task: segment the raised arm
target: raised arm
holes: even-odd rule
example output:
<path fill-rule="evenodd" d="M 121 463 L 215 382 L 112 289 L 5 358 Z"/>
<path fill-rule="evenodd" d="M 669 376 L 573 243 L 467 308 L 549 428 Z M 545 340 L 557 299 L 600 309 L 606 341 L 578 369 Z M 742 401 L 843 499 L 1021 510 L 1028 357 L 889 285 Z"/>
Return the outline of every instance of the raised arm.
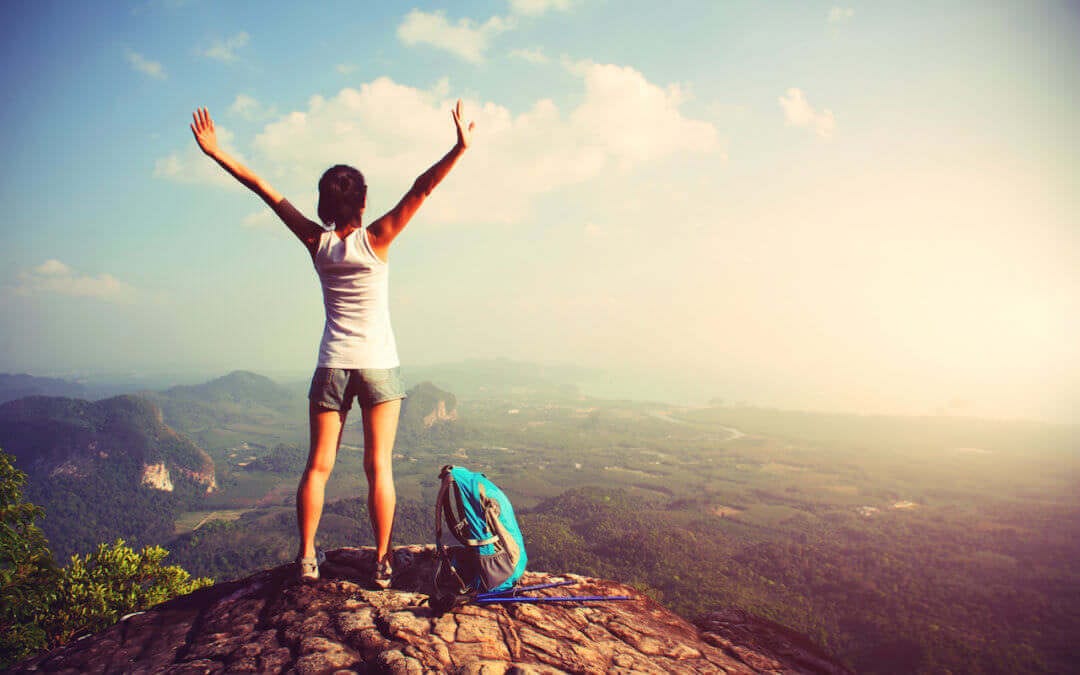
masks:
<path fill-rule="evenodd" d="M 203 108 L 193 112 L 193 122 L 190 126 L 196 141 L 203 152 L 219 164 L 222 168 L 261 198 L 305 245 L 311 253 L 317 244 L 320 235 L 323 231 L 319 225 L 306 218 L 279 193 L 256 174 L 218 146 L 213 122 L 207 109 Z"/>
<path fill-rule="evenodd" d="M 371 238 L 372 247 L 379 256 L 385 259 L 389 246 L 394 239 L 408 223 L 425 199 L 452 169 L 458 159 L 470 145 L 472 132 L 476 125 L 472 121 L 466 125 L 462 119 L 462 103 L 459 98 L 452 113 L 457 135 L 457 142 L 449 152 L 417 178 L 411 188 L 392 210 L 375 221 L 368 228 Z"/>

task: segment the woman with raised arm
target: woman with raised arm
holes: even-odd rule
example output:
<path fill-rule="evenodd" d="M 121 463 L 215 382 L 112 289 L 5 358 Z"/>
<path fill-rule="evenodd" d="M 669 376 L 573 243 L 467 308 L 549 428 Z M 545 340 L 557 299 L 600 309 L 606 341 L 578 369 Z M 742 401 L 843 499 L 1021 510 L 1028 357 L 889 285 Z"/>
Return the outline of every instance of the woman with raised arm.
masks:
<path fill-rule="evenodd" d="M 452 111 L 458 141 L 448 153 L 416 179 L 412 187 L 390 211 L 366 227 L 362 225 L 367 186 L 362 174 L 351 166 L 335 165 L 325 172 L 319 182 L 318 216 L 326 228 L 308 219 L 262 179 L 218 146 L 213 122 L 206 108 L 195 111 L 191 129 L 202 151 L 263 200 L 308 249 L 321 282 L 326 319 L 316 367 L 309 391 L 310 448 L 307 464 L 297 490 L 297 513 L 300 542 L 297 560 L 301 580 L 317 580 L 322 556 L 313 543 L 323 507 L 325 486 L 333 466 L 352 399 L 356 397 L 362 414 L 369 514 L 376 542 L 375 584 L 387 589 L 392 574 L 390 543 L 396 500 L 391 461 L 401 403 L 405 396 L 389 314 L 388 293 L 388 253 L 391 244 L 435 187 L 443 180 L 470 143 L 474 123 L 463 123 L 460 99 Z"/>

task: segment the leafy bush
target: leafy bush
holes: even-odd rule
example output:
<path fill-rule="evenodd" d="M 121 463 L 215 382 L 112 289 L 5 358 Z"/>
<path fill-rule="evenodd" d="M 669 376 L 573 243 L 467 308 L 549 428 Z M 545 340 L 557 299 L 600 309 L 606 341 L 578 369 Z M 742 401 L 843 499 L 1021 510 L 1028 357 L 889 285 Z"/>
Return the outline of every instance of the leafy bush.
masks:
<path fill-rule="evenodd" d="M 113 625 L 125 614 L 143 610 L 170 599 L 213 584 L 212 580 L 205 578 L 192 579 L 187 571 L 178 566 L 166 566 L 161 563 L 170 552 L 159 546 L 148 546 L 137 552 L 118 539 L 113 545 L 100 544 L 96 552 L 82 556 L 73 556 L 53 592 L 52 612 L 48 620 L 48 632 L 53 643 L 59 645 L 82 633 L 94 633 Z"/>
<path fill-rule="evenodd" d="M 45 537 L 33 522 L 44 514 L 40 507 L 22 501 L 22 488 L 27 477 L 12 465 L 10 456 L 0 452 L 0 669 L 42 650 L 59 646 L 81 633 L 100 631 L 115 623 L 125 614 L 145 609 L 169 599 L 212 584 L 211 579 L 194 579 L 181 567 L 161 564 L 169 552 L 159 546 L 148 546 L 137 552 L 118 539 L 113 545 L 100 544 L 94 553 L 72 557 L 70 563 L 60 570 L 56 567 Z"/>
<path fill-rule="evenodd" d="M 34 521 L 43 515 L 42 508 L 22 501 L 22 490 L 27 476 L 13 467 L 9 456 L 0 452 L 0 667 L 5 667 L 14 660 L 38 651 L 47 644 L 48 637 L 42 622 L 47 616 L 47 605 L 44 589 L 56 587 L 60 574 L 54 563 L 45 537 Z"/>

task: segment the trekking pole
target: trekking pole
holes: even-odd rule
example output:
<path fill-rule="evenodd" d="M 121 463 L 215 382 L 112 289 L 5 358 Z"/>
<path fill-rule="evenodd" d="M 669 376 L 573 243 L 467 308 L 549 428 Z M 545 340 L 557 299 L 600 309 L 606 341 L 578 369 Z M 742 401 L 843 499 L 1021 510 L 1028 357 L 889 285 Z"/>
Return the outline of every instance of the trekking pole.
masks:
<path fill-rule="evenodd" d="M 481 597 L 474 601 L 477 604 L 512 603 L 532 603 L 536 604 L 543 603 L 574 602 L 615 601 L 628 601 L 634 599 L 630 596 L 582 596 L 548 597 L 541 596 L 539 597 Z"/>
<path fill-rule="evenodd" d="M 514 587 L 501 591 L 487 592 L 478 594 L 477 598 L 485 598 L 500 597 L 510 595 L 516 595 L 517 593 L 571 585 L 577 583 L 572 580 L 565 580 L 561 581 L 522 587 Z"/>

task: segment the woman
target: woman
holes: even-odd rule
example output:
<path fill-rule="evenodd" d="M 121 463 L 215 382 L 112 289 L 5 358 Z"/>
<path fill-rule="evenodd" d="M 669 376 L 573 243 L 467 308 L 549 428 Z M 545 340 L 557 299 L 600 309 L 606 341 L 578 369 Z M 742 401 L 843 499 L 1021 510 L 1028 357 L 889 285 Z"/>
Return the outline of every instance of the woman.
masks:
<path fill-rule="evenodd" d="M 399 372 L 399 363 L 388 311 L 388 252 L 391 244 L 435 187 L 443 180 L 470 143 L 474 123 L 463 124 L 460 99 L 452 111 L 458 141 L 447 154 L 416 179 L 411 188 L 394 208 L 365 228 L 362 224 L 367 187 L 361 172 L 342 164 L 332 167 L 320 178 L 318 216 L 329 230 L 308 219 L 262 179 L 218 146 L 212 119 L 205 108 L 195 111 L 191 129 L 201 150 L 262 199 L 306 246 L 322 283 L 326 320 L 316 369 L 309 392 L 310 448 L 308 462 L 297 491 L 297 512 L 300 543 L 297 559 L 301 580 L 318 580 L 322 555 L 315 550 L 314 539 L 323 506 L 325 486 L 333 466 L 352 399 L 356 396 L 362 413 L 364 440 L 364 465 L 369 488 L 368 506 L 376 544 L 375 585 L 388 588 L 392 574 L 390 543 L 396 500 L 391 461 L 401 402 L 405 395 Z"/>

